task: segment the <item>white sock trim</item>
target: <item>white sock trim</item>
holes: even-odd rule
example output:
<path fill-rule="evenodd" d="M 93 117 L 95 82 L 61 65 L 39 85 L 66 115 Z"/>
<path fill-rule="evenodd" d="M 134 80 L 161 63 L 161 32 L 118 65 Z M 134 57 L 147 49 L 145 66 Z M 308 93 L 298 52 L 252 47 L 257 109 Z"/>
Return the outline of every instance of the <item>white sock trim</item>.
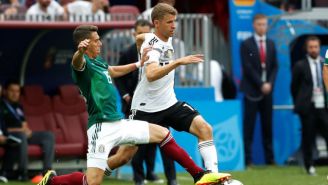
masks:
<path fill-rule="evenodd" d="M 199 143 L 198 146 L 198 148 L 202 157 L 204 161 L 205 168 L 208 170 L 210 170 L 213 172 L 218 172 L 218 160 L 217 153 L 213 140 L 207 140 L 209 141 L 204 141 Z"/>

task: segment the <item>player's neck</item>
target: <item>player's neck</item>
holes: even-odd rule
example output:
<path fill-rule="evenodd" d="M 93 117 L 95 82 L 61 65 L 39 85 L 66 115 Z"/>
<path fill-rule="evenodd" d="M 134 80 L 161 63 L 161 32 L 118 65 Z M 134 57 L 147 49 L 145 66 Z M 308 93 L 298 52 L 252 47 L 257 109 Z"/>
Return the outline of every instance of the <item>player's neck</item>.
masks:
<path fill-rule="evenodd" d="M 167 42 L 169 38 L 169 37 L 164 36 L 164 35 L 157 31 L 154 32 L 154 33 L 158 38 L 164 42 Z"/>
<path fill-rule="evenodd" d="M 86 51 L 85 53 L 90 59 L 94 59 L 98 56 L 95 56 L 90 53 Z"/>

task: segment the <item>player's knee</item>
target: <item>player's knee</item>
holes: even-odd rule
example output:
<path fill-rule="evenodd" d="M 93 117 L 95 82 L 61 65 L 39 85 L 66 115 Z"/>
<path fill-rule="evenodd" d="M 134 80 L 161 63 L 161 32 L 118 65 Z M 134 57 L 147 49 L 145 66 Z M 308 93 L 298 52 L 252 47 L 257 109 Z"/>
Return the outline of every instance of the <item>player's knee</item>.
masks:
<path fill-rule="evenodd" d="M 170 131 L 166 128 L 165 127 L 161 127 L 161 139 L 163 139 L 168 135 Z"/>
<path fill-rule="evenodd" d="M 197 124 L 197 128 L 199 129 L 197 129 L 199 133 L 199 138 L 202 140 L 207 140 L 212 139 L 213 136 L 212 131 L 213 130 L 211 125 L 204 121 L 200 122 Z"/>

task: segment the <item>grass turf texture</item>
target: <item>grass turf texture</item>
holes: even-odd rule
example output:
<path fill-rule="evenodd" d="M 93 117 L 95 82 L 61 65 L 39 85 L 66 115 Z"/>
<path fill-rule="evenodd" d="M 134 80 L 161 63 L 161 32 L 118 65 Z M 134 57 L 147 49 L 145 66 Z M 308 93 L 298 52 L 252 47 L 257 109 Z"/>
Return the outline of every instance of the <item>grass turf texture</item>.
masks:
<path fill-rule="evenodd" d="M 233 178 L 241 181 L 245 185 L 328 185 L 327 174 L 328 176 L 328 167 L 317 167 L 316 169 L 319 176 L 308 176 L 305 172 L 301 167 L 295 166 L 254 166 L 244 171 L 236 172 L 231 172 Z M 130 179 L 129 181 L 125 180 L 108 179 L 106 178 L 102 185 L 132 185 L 134 184 Z M 186 173 L 178 173 L 178 181 L 180 185 L 192 185 L 193 181 L 191 177 Z M 26 185 L 28 184 L 33 185 L 30 183 L 24 183 L 11 181 L 7 184 L 12 185 Z M 147 185 L 155 185 L 157 184 L 150 183 Z M 163 178 L 163 175 L 160 176 Z"/>

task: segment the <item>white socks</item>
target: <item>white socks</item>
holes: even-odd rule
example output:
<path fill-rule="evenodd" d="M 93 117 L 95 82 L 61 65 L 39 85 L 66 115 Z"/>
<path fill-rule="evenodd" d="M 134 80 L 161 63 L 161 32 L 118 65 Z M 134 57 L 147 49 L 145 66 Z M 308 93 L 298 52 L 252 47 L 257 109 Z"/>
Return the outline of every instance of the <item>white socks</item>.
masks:
<path fill-rule="evenodd" d="M 217 152 L 212 139 L 207 141 L 199 142 L 198 144 L 198 148 L 202 157 L 204 161 L 204 163 L 206 170 L 210 170 L 213 172 L 218 172 L 218 161 Z"/>
<path fill-rule="evenodd" d="M 107 176 L 111 176 L 112 172 L 112 168 L 111 170 L 108 165 L 107 168 L 105 170 L 104 174 Z"/>

